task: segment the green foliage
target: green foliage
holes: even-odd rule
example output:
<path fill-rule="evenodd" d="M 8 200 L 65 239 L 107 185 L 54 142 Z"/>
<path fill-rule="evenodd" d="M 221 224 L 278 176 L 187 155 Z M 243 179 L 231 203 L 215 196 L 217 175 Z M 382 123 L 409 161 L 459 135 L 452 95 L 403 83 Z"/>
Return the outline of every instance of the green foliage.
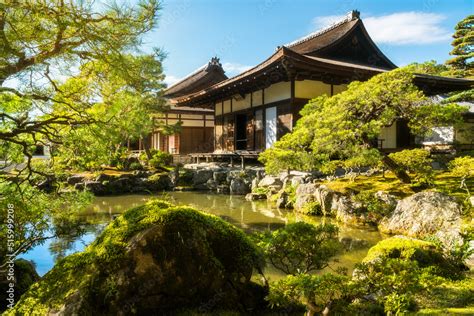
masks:
<path fill-rule="evenodd" d="M 311 153 L 307 152 L 302 148 L 298 151 L 288 150 L 275 145 L 273 148 L 265 151 L 259 155 L 259 161 L 265 164 L 265 170 L 267 174 L 278 174 L 280 171 L 297 170 L 307 171 L 315 169 L 319 164 L 317 160 Z M 289 145 L 293 138 L 287 137 L 285 134 L 279 142 L 280 146 L 293 146 L 291 145 L 299 146 L 296 144 Z"/>
<path fill-rule="evenodd" d="M 284 191 L 287 195 L 287 203 L 285 207 L 288 208 L 293 208 L 296 202 L 296 192 L 297 186 L 289 185 L 287 185 L 284 189 Z"/>
<path fill-rule="evenodd" d="M 416 296 L 421 309 L 418 313 L 422 315 L 472 315 L 474 311 L 473 301 L 474 303 L 474 278 L 472 275 L 461 280 L 451 281 L 453 280 L 441 280 L 426 292 Z"/>
<path fill-rule="evenodd" d="M 172 164 L 173 160 L 173 155 L 162 151 L 157 150 L 153 155 L 152 159 L 150 159 L 148 163 L 152 167 L 156 169 L 160 169 L 164 167 L 169 166 Z"/>
<path fill-rule="evenodd" d="M 309 201 L 311 202 L 307 202 L 299 212 L 300 212 L 306 215 L 323 215 L 322 213 L 322 209 L 320 203 L 316 201 Z"/>
<path fill-rule="evenodd" d="M 461 242 L 455 244 L 449 249 L 447 254 L 449 259 L 452 263 L 452 264 L 456 266 L 460 266 L 464 265 L 469 258 L 474 255 L 474 247 L 471 246 L 474 240 L 474 226 L 469 226 L 464 229 L 460 232 L 461 238 Z"/>
<path fill-rule="evenodd" d="M 370 167 L 372 168 L 377 167 L 380 163 L 381 157 L 381 153 L 376 149 L 371 149 L 362 151 L 357 155 L 355 155 L 345 160 L 343 164 L 344 169 L 351 171 L 355 169 L 366 167 Z"/>
<path fill-rule="evenodd" d="M 269 262 L 277 269 L 287 274 L 297 275 L 307 273 L 311 271 L 320 270 L 328 266 L 332 258 L 342 249 L 341 245 L 337 239 L 338 231 L 338 227 L 330 224 L 316 226 L 301 222 L 288 225 L 284 228 L 279 229 L 272 232 L 265 232 L 257 235 L 258 241 L 258 246 L 262 248 Z"/>
<path fill-rule="evenodd" d="M 388 215 L 393 211 L 393 207 L 388 204 L 375 196 L 374 192 L 368 191 L 361 191 L 353 197 L 354 201 L 358 202 L 362 204 L 362 208 L 367 211 L 370 216 L 380 219 L 384 216 Z"/>
<path fill-rule="evenodd" d="M 416 305 L 414 295 L 432 286 L 437 280 L 432 274 L 430 268 L 421 268 L 416 261 L 392 258 L 388 257 L 377 260 L 362 263 L 356 266 L 357 284 L 356 286 L 359 292 L 359 296 L 374 294 L 377 302 L 384 306 L 385 312 L 390 315 L 397 315 L 406 313 L 415 309 Z"/>
<path fill-rule="evenodd" d="M 161 66 L 162 56 L 156 55 L 137 56 L 125 55 L 120 57 L 121 61 L 127 63 L 122 70 L 112 65 L 97 62 L 84 65 L 81 69 L 80 78 L 72 78 L 65 82 L 62 88 L 71 90 L 80 89 L 86 99 L 90 93 L 95 93 L 101 96 L 101 101 L 90 105 L 87 110 L 88 115 L 95 120 L 93 124 L 63 130 L 63 144 L 57 148 L 55 155 L 67 166 L 82 169 L 98 169 L 101 165 L 113 164 L 120 165 L 126 150 L 123 146 L 127 141 L 146 137 L 153 127 L 152 114 L 162 112 L 167 108 L 161 96 L 161 91 L 164 86 L 162 82 L 164 77 Z M 55 111 L 62 111 L 61 105 L 55 106 Z M 158 128 L 161 121 L 156 120 Z"/>
<path fill-rule="evenodd" d="M 312 170 L 326 164 L 332 160 L 348 161 L 346 167 L 350 168 L 377 165 L 378 161 L 382 158 L 374 142 L 384 127 L 389 126 L 399 119 L 407 120 L 412 131 L 420 136 L 426 134 L 435 126 L 450 124 L 461 119 L 461 114 L 466 108 L 451 104 L 438 105 L 432 102 L 419 91 L 413 83 L 412 67 L 398 69 L 375 76 L 365 82 L 355 81 L 349 84 L 347 90 L 331 97 L 324 95 L 311 100 L 301 112 L 302 116 L 291 133 L 285 135 L 270 148 L 261 155 L 261 160 L 269 171 L 274 173 L 280 170 L 294 169 L 303 170 Z M 394 166 L 383 160 L 389 169 L 395 170 Z M 330 166 L 329 170 L 334 170 L 334 166 Z"/>
<path fill-rule="evenodd" d="M 7 182 L 0 182 L 0 190 L 1 194 L 0 203 L 0 219 L 1 223 L 7 223 L 8 218 L 8 205 L 11 205 L 13 210 L 14 229 L 11 232 L 8 225 L 0 225 L 0 239 L 5 241 L 9 239 L 14 240 L 13 244 L 9 245 L 5 242 L 0 244 L 0 266 L 7 260 L 6 253 L 18 255 L 23 254 L 33 247 L 42 243 L 49 238 L 78 234 L 81 232 L 81 227 L 76 224 L 74 217 L 77 213 L 90 203 L 92 196 L 88 193 L 76 193 L 48 194 L 28 184 L 24 183 L 18 186 Z M 8 237 L 13 233 L 13 239 Z M 52 226 L 51 221 L 57 224 Z"/>
<path fill-rule="evenodd" d="M 432 161 L 430 157 L 430 152 L 426 150 L 420 149 L 413 149 L 409 150 L 404 150 L 397 152 L 389 154 L 389 157 L 395 161 L 399 166 L 408 172 L 416 174 L 415 179 L 418 183 L 423 184 L 432 184 L 434 177 L 432 166 L 431 167 Z"/>
<path fill-rule="evenodd" d="M 1 7 L 3 25 L 2 40 L 3 48 L 0 52 L 0 113 L 2 117 L 0 143 L 0 159 L 14 164 L 22 161 L 26 155 L 29 160 L 37 145 L 53 145 L 53 154 L 62 157 L 57 161 L 66 167 L 99 168 L 116 149 L 126 136 L 139 135 L 138 130 L 148 131 L 150 123 L 145 119 L 153 106 L 163 102 L 160 97 L 164 77 L 161 66 L 162 53 L 158 50 L 148 55 L 140 54 L 139 49 L 143 35 L 155 26 L 159 4 L 154 0 L 145 0 L 134 6 L 126 4 L 121 5 L 97 6 L 88 1 L 40 1 L 2 2 Z M 15 86 L 4 85 L 10 80 L 15 80 Z M 22 175 L 32 170 L 28 164 Z"/>
<path fill-rule="evenodd" d="M 128 168 L 130 170 L 142 170 L 144 169 L 142 165 L 140 164 L 142 163 L 136 162 L 132 162 Z"/>
<path fill-rule="evenodd" d="M 438 76 L 445 76 L 449 74 L 449 67 L 443 64 L 438 64 L 435 60 L 431 60 L 422 63 L 418 63 L 416 62 L 409 64 L 409 67 L 416 73 L 426 74 Z"/>
<path fill-rule="evenodd" d="M 455 33 L 453 34 L 453 38 L 452 44 L 453 48 L 449 55 L 455 56 L 446 62 L 446 64 L 451 65 L 454 69 L 458 71 L 465 72 L 468 76 L 472 76 L 474 73 L 472 72 L 474 63 L 473 61 L 474 53 L 474 15 L 469 15 L 458 23 L 455 28 Z"/>
<path fill-rule="evenodd" d="M 474 176 L 474 157 L 468 156 L 461 156 L 463 157 L 458 157 L 453 160 L 449 163 L 449 167 L 454 174 L 460 177 L 465 179 L 465 178 Z"/>
<path fill-rule="evenodd" d="M 458 157 L 451 161 L 448 165 L 454 175 L 460 177 L 460 188 L 465 190 L 467 194 L 467 198 L 466 199 L 467 203 L 471 203 L 468 201 L 471 194 L 469 188 L 466 182 L 467 178 L 472 178 L 474 175 L 474 157 L 470 156 L 461 156 L 463 157 Z"/>
<path fill-rule="evenodd" d="M 457 278 L 461 277 L 464 269 L 463 261 L 458 261 L 446 256 L 438 245 L 433 242 L 401 237 L 393 237 L 381 241 L 376 245 L 370 249 L 363 261 L 368 263 L 382 259 L 391 258 L 413 261 L 416 261 L 421 268 L 430 268 L 432 273 L 447 278 Z"/>
<path fill-rule="evenodd" d="M 252 193 L 257 194 L 267 195 L 270 191 L 271 190 L 267 187 L 255 187 L 252 189 Z"/>
<path fill-rule="evenodd" d="M 342 306 L 348 304 L 343 300 L 351 295 L 354 291 L 350 278 L 344 275 L 327 273 L 320 275 L 299 274 L 295 276 L 291 275 L 277 282 L 271 284 L 270 293 L 267 298 L 272 307 L 277 306 L 290 306 L 293 304 L 304 304 L 310 315 L 320 314 L 327 308 L 329 312 L 340 301 Z"/>
<path fill-rule="evenodd" d="M 338 169 L 343 167 L 344 166 L 344 162 L 339 160 L 331 160 L 321 165 L 320 170 L 323 173 L 330 176 L 334 176 L 336 172 Z"/>

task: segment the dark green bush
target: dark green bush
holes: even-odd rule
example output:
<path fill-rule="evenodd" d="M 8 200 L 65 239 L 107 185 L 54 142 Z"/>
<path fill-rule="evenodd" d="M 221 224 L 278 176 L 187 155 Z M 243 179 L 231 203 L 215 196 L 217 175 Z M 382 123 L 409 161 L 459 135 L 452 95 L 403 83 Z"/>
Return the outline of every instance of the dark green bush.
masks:
<path fill-rule="evenodd" d="M 306 203 L 300 211 L 300 213 L 302 213 L 306 215 L 322 215 L 322 209 L 320 203 L 316 201 L 313 201 Z"/>
<path fill-rule="evenodd" d="M 173 157 L 171 154 L 161 151 L 156 151 L 153 155 L 152 159 L 149 160 L 149 165 L 154 168 L 159 169 L 171 165 L 173 161 Z"/>
<path fill-rule="evenodd" d="M 379 220 L 384 216 L 388 215 L 393 211 L 393 207 L 375 196 L 374 192 L 368 191 L 363 191 L 356 194 L 353 198 L 353 200 L 360 203 L 364 212 L 367 212 L 370 217 L 375 219 L 375 222 Z"/>
<path fill-rule="evenodd" d="M 337 226 L 329 224 L 324 224 L 317 226 L 302 222 L 297 222 L 272 232 L 266 232 L 257 235 L 258 242 L 257 243 L 263 250 L 269 262 L 277 269 L 287 274 L 295 275 L 323 269 L 328 266 L 333 257 L 343 248 L 337 238 L 338 234 L 338 230 Z"/>
<path fill-rule="evenodd" d="M 143 170 L 143 166 L 138 162 L 133 162 L 129 165 L 128 169 L 131 170 Z"/>
<path fill-rule="evenodd" d="M 415 181 L 421 184 L 427 185 L 431 185 L 433 181 L 433 177 L 432 160 L 430 157 L 430 152 L 426 150 L 420 149 L 411 149 L 389 154 L 389 157 L 393 160 L 398 164 L 406 171 L 415 174 Z"/>

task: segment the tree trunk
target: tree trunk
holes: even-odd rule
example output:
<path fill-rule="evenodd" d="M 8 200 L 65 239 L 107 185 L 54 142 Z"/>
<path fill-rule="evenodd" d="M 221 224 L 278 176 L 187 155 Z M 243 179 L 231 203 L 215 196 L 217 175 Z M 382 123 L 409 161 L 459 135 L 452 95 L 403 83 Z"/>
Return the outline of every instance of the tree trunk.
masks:
<path fill-rule="evenodd" d="M 407 184 L 411 183 L 411 179 L 407 173 L 402 169 L 400 167 L 397 163 L 386 154 L 383 154 L 383 156 L 382 161 L 387 168 L 394 173 L 399 180 L 403 183 L 407 183 Z"/>
<path fill-rule="evenodd" d="M 150 142 L 150 134 L 149 134 L 144 137 L 143 138 L 143 144 L 144 150 L 146 154 L 148 160 L 152 159 L 153 158 L 151 153 L 149 144 Z"/>
<path fill-rule="evenodd" d="M 365 134 L 364 136 L 362 136 L 363 141 L 368 148 L 377 149 L 382 155 L 382 161 L 387 168 L 389 170 L 393 172 L 399 180 L 403 183 L 407 183 L 407 184 L 411 183 L 411 179 L 407 173 L 392 159 L 388 156 L 388 154 L 381 152 L 380 148 L 372 142 L 370 140 Z"/>

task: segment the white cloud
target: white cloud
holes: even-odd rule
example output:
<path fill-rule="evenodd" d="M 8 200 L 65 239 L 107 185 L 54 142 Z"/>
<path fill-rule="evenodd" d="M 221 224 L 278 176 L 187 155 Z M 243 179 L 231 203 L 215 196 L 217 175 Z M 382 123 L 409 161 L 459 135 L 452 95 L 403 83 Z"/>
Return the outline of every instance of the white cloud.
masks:
<path fill-rule="evenodd" d="M 441 23 L 446 17 L 440 14 L 417 12 L 403 12 L 377 17 L 369 17 L 363 20 L 370 35 L 376 42 L 399 45 L 408 44 L 424 44 L 440 42 L 451 39 L 451 32 L 443 27 Z"/>
<path fill-rule="evenodd" d="M 178 77 L 173 75 L 166 75 L 164 82 L 169 86 L 170 86 L 176 83 L 182 79 Z"/>
<path fill-rule="evenodd" d="M 223 62 L 223 67 L 226 72 L 227 75 L 230 76 L 236 75 L 241 73 L 251 68 L 251 66 L 245 65 L 244 65 L 237 63 L 225 62 L 224 64 Z"/>
<path fill-rule="evenodd" d="M 329 15 L 327 16 L 323 16 L 315 17 L 312 22 L 312 23 L 316 30 L 324 28 L 329 26 L 343 19 L 344 19 L 345 15 Z"/>
<path fill-rule="evenodd" d="M 418 12 L 410 11 L 412 12 L 400 12 L 387 15 L 377 16 L 370 16 L 362 19 L 371 37 L 375 42 L 394 45 L 421 44 L 427 44 L 446 41 L 451 38 L 451 31 L 441 25 L 442 21 L 446 18 L 444 15 L 432 13 Z M 325 27 L 345 17 L 343 16 L 332 15 L 330 16 L 324 16 L 313 18 L 313 25 L 318 28 Z"/>

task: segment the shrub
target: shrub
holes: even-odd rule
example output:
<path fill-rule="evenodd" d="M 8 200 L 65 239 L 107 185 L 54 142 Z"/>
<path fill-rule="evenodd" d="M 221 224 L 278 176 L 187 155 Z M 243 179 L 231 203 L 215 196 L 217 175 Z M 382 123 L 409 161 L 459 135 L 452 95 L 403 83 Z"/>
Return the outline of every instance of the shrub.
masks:
<path fill-rule="evenodd" d="M 149 160 L 149 165 L 154 168 L 158 169 L 171 165 L 173 161 L 173 157 L 171 154 L 161 151 L 156 151 L 156 153 L 154 153 L 153 158 Z"/>
<path fill-rule="evenodd" d="M 321 215 L 322 211 L 322 209 L 320 203 L 315 201 L 310 201 L 312 202 L 307 202 L 300 211 L 302 213 L 306 215 Z"/>
<path fill-rule="evenodd" d="M 340 160 L 331 160 L 321 165 L 320 172 L 330 176 L 334 176 L 337 170 L 343 166 L 343 162 Z"/>
<path fill-rule="evenodd" d="M 358 290 L 358 296 L 363 298 L 371 295 L 379 304 L 384 306 L 385 313 L 388 315 L 399 315 L 415 309 L 416 303 L 413 296 L 432 286 L 437 280 L 433 275 L 430 268 L 421 268 L 417 261 L 385 257 L 373 261 L 362 263 L 356 266 L 355 276 L 357 276 L 356 287 Z"/>
<path fill-rule="evenodd" d="M 376 197 L 374 193 L 370 191 L 363 191 L 353 196 L 353 200 L 362 204 L 362 208 L 370 215 L 376 219 L 380 219 L 384 216 L 389 214 L 393 211 L 393 207 L 380 199 Z"/>
<path fill-rule="evenodd" d="M 252 193 L 257 194 L 267 195 L 270 190 L 268 187 L 256 187 L 252 189 Z"/>
<path fill-rule="evenodd" d="M 123 169 L 125 164 L 128 157 L 128 153 L 126 148 L 122 147 L 121 147 L 115 151 L 111 156 L 109 162 L 110 167 L 115 167 L 120 170 Z"/>
<path fill-rule="evenodd" d="M 405 150 L 398 152 L 389 154 L 389 157 L 393 160 L 402 168 L 406 171 L 415 174 L 415 181 L 421 184 L 432 184 L 433 180 L 433 170 L 431 165 L 432 161 L 430 158 L 430 152 L 426 150 L 420 149 L 414 149 L 410 150 Z"/>
<path fill-rule="evenodd" d="M 463 267 L 446 256 L 438 246 L 432 242 L 409 238 L 399 237 L 393 237 L 381 241 L 371 248 L 362 262 L 373 262 L 379 260 L 384 260 L 389 258 L 406 260 L 411 261 L 416 261 L 420 268 L 431 268 L 433 273 L 448 278 L 457 278 L 461 275 Z"/>
<path fill-rule="evenodd" d="M 143 166 L 138 162 L 133 162 L 129 165 L 128 169 L 131 170 L 143 170 Z"/>
<path fill-rule="evenodd" d="M 332 307 L 336 307 L 338 301 L 344 301 L 344 298 L 350 297 L 354 290 L 350 282 L 350 278 L 344 275 L 327 273 L 322 275 L 311 275 L 305 274 L 294 276 L 291 275 L 277 282 L 271 284 L 270 292 L 267 298 L 272 307 L 277 306 L 290 306 L 293 304 L 304 304 L 308 312 L 308 315 L 321 314 L 325 309 L 328 313 Z M 347 300 L 341 305 L 347 305 Z"/>
<path fill-rule="evenodd" d="M 470 177 L 474 176 L 474 157 L 466 156 L 458 157 L 451 161 L 448 165 L 453 174 L 460 177 L 460 188 L 465 189 L 470 198 L 470 192 L 468 187 L 466 183 L 466 179 Z"/>
<path fill-rule="evenodd" d="M 295 275 L 305 273 L 316 270 L 320 270 L 328 266 L 332 258 L 342 249 L 341 245 L 337 239 L 338 233 L 338 227 L 330 224 L 324 224 L 317 226 L 301 222 L 290 224 L 283 228 L 270 232 L 261 233 L 257 235 L 258 244 L 263 250 L 269 262 L 277 269 L 287 274 Z"/>

